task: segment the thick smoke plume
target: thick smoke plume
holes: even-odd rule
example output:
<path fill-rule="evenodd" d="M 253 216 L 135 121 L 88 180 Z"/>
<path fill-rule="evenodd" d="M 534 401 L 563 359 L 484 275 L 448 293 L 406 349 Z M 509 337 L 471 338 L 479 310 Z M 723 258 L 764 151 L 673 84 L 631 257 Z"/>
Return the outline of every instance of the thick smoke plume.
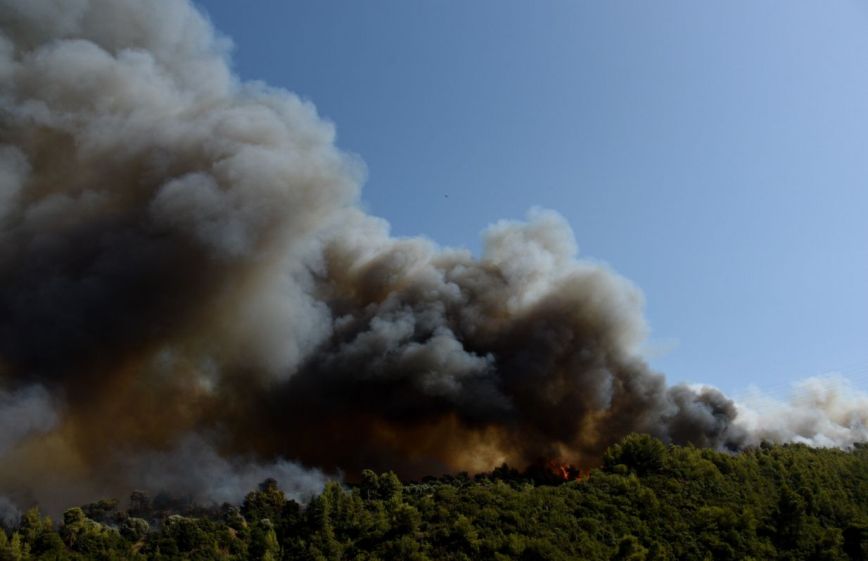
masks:
<path fill-rule="evenodd" d="M 259 477 L 277 474 L 299 496 L 322 485 L 323 475 L 287 461 L 350 477 L 363 467 L 396 469 L 406 477 L 452 470 L 487 470 L 505 461 L 520 467 L 548 457 L 592 465 L 606 446 L 631 431 L 645 431 L 671 442 L 734 448 L 748 441 L 734 404 L 716 390 L 667 387 L 662 376 L 651 371 L 636 352 L 645 334 L 641 294 L 630 283 L 601 265 L 580 260 L 570 227 L 555 213 L 534 210 L 526 222 L 501 222 L 488 228 L 481 257 L 419 239 L 392 239 L 386 223 L 360 211 L 357 204 L 364 166 L 335 147 L 333 126 L 318 117 L 312 105 L 285 91 L 237 80 L 227 65 L 228 44 L 186 0 L 0 0 L 0 377 L 4 390 L 0 397 L 0 492 L 17 501 L 61 505 L 145 486 L 190 494 L 201 500 L 235 499 Z"/>

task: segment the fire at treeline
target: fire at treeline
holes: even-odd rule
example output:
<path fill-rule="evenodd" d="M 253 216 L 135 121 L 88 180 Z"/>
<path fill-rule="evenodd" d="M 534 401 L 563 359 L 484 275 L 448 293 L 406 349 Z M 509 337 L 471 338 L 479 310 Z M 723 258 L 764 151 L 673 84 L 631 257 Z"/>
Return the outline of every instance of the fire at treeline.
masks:
<path fill-rule="evenodd" d="M 472 477 L 464 473 L 404 483 L 392 472 L 363 471 L 357 484 L 327 483 L 322 491 L 300 502 L 287 498 L 273 478 L 265 480 L 238 505 L 227 503 L 207 507 L 175 497 L 134 492 L 128 501 L 103 500 L 65 510 L 58 525 L 34 508 L 0 532 L 0 554 L 5 559 L 64 559 L 381 560 L 606 560 L 699 560 L 712 559 L 863 560 L 868 554 L 868 448 L 862 443 L 850 451 L 811 448 L 803 445 L 763 445 L 735 454 L 691 447 L 668 446 L 646 435 L 631 435 L 606 451 L 601 469 L 561 473 L 561 466 L 539 465 L 524 472 L 505 466 Z"/>

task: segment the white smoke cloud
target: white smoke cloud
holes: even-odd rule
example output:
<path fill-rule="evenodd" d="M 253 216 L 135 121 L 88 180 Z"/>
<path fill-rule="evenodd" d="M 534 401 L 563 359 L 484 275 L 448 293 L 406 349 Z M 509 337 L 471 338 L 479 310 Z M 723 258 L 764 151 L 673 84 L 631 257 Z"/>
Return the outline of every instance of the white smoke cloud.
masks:
<path fill-rule="evenodd" d="M 789 399 L 783 400 L 772 397 L 755 388 L 751 389 L 745 396 L 737 401 L 738 415 L 735 422 L 747 431 L 753 445 L 764 441 L 783 443 L 801 443 L 817 447 L 850 448 L 856 443 L 868 441 L 868 392 L 859 390 L 841 375 L 831 374 L 824 376 L 808 378 L 796 384 L 793 388 Z"/>
<path fill-rule="evenodd" d="M 255 489 L 258 484 L 269 478 L 275 479 L 288 498 L 302 503 L 322 490 L 329 477 L 319 470 L 306 468 L 297 463 L 285 460 L 278 460 L 266 463 L 237 457 L 225 458 L 201 435 L 190 434 L 181 439 L 179 443 L 168 451 L 133 452 L 122 463 L 124 469 L 128 470 L 128 479 L 135 482 L 142 488 L 153 493 L 166 493 L 178 497 L 189 497 L 196 503 L 201 505 L 229 503 L 240 504 L 246 494 Z"/>
<path fill-rule="evenodd" d="M 34 385 L 12 392 L 0 391 L 0 459 L 4 453 L 20 444 L 28 438 L 35 435 L 43 434 L 54 428 L 58 421 L 58 415 L 55 407 L 54 400 L 43 386 Z"/>
<path fill-rule="evenodd" d="M 21 511 L 15 503 L 5 496 L 0 496 L 0 523 L 6 528 L 13 528 L 19 523 L 21 516 Z"/>

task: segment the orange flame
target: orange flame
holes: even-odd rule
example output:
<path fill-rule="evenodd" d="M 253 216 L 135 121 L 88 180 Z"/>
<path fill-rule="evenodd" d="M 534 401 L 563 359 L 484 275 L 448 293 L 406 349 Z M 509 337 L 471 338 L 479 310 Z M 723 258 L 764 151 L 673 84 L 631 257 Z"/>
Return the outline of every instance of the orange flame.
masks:
<path fill-rule="evenodd" d="M 556 460 L 549 460 L 546 465 L 547 470 L 554 476 L 564 481 L 581 481 L 590 478 L 590 469 L 583 469 L 566 463 L 562 463 Z"/>

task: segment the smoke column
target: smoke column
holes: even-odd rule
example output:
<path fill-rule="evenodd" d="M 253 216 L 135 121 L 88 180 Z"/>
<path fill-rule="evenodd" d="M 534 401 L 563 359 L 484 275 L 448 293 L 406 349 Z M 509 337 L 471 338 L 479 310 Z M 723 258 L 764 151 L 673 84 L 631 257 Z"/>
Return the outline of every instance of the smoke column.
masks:
<path fill-rule="evenodd" d="M 357 203 L 365 166 L 335 147 L 333 126 L 318 117 L 313 106 L 288 92 L 235 78 L 227 65 L 229 44 L 187 0 L 0 0 L 0 384 L 0 493 L 20 504 L 66 505 L 143 486 L 191 494 L 201 500 L 237 500 L 258 478 L 276 474 L 298 497 L 321 486 L 326 473 L 354 474 L 364 467 L 393 470 L 410 477 L 452 470 L 485 470 L 505 462 L 521 467 L 546 457 L 592 465 L 605 447 L 631 431 L 647 432 L 670 442 L 735 449 L 751 441 L 750 425 L 736 423 L 737 406 L 715 389 L 668 385 L 637 353 L 645 333 L 641 292 L 607 267 L 581 260 L 570 227 L 556 213 L 534 210 L 524 222 L 502 221 L 486 229 L 481 257 L 419 239 L 392 239 L 386 222 L 361 212 Z"/>

